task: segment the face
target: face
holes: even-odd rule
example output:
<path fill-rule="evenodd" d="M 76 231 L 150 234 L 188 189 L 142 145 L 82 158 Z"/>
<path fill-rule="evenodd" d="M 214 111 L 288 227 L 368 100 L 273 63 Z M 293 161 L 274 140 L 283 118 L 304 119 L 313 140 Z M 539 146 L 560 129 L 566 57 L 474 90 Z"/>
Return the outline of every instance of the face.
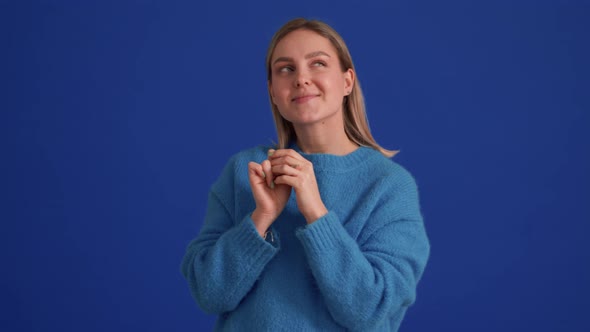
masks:
<path fill-rule="evenodd" d="M 288 34 L 277 44 L 271 59 L 271 80 L 269 84 L 269 89 L 272 100 L 283 117 L 295 126 L 318 123 L 338 123 L 342 126 L 342 106 L 344 96 L 348 95 L 352 89 L 354 74 L 351 69 L 342 72 L 337 52 L 329 40 L 312 31 L 306 30 L 297 30 Z"/>

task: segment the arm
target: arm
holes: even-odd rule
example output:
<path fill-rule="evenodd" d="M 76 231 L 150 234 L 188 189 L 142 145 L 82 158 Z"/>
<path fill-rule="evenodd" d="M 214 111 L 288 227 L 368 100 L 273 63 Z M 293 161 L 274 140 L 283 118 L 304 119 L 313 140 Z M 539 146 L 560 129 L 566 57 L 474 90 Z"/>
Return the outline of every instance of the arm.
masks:
<path fill-rule="evenodd" d="M 350 330 L 369 330 L 414 302 L 417 283 L 420 278 L 429 255 L 429 245 L 417 204 L 417 194 L 413 180 L 401 190 L 395 193 L 395 198 L 387 199 L 372 213 L 367 222 L 381 225 L 370 233 L 358 237 L 363 239 L 363 243 L 357 243 L 349 234 L 333 211 L 302 229 L 298 230 L 297 235 L 303 245 L 310 267 L 329 310 L 335 320 Z"/>
<path fill-rule="evenodd" d="M 203 227 L 197 238 L 190 243 L 182 263 L 182 272 L 187 280 L 192 294 L 199 305 L 205 312 L 218 314 L 224 312 L 234 310 L 255 283 L 266 265 L 277 252 L 278 241 L 272 244 L 262 238 L 254 226 L 252 219 L 248 216 L 236 223 L 233 214 L 233 181 L 226 167 L 226 172 L 214 186 L 209 195 L 207 211 Z M 217 192 L 226 193 L 224 200 Z"/>

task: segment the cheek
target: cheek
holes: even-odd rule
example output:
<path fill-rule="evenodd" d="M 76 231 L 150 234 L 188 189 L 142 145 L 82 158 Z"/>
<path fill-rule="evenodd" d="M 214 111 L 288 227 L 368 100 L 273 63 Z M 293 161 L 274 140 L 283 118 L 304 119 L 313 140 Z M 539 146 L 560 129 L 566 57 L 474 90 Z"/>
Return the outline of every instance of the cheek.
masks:
<path fill-rule="evenodd" d="M 331 86 L 329 87 L 333 89 L 338 89 L 342 87 L 344 83 L 344 80 L 340 72 L 334 71 L 330 71 L 330 73 L 324 73 L 326 74 L 321 77 L 322 82 L 327 86 Z"/>
<path fill-rule="evenodd" d="M 334 97 L 340 97 L 340 95 L 343 95 L 344 91 L 344 80 L 338 75 L 333 75 L 325 80 L 321 83 L 325 91 L 329 91 L 331 96 Z"/>
<path fill-rule="evenodd" d="M 282 90 L 279 84 L 276 81 L 271 85 L 270 90 L 271 98 L 275 104 L 280 103 L 281 96 L 281 92 Z"/>
<path fill-rule="evenodd" d="M 288 85 L 289 84 L 277 84 L 274 88 L 274 95 L 277 102 L 282 102 L 290 96 L 291 90 Z"/>
<path fill-rule="evenodd" d="M 280 92 L 281 88 L 281 80 L 279 79 L 274 78 L 271 84 L 271 90 L 275 95 L 275 96 Z"/>

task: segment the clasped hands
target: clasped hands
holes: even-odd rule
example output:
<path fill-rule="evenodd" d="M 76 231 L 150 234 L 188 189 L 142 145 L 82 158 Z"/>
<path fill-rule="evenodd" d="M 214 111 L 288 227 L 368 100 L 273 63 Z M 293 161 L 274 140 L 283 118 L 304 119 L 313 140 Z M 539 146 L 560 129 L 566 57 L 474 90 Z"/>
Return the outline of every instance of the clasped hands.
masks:
<path fill-rule="evenodd" d="M 312 163 L 292 149 L 280 149 L 276 150 L 270 149 L 268 153 L 268 158 L 261 163 L 251 162 L 248 165 L 249 182 L 252 190 L 256 205 L 251 217 L 261 237 L 281 213 L 289 199 L 292 187 L 295 191 L 297 206 L 304 217 L 309 224 L 323 216 L 328 212 L 321 199 Z"/>

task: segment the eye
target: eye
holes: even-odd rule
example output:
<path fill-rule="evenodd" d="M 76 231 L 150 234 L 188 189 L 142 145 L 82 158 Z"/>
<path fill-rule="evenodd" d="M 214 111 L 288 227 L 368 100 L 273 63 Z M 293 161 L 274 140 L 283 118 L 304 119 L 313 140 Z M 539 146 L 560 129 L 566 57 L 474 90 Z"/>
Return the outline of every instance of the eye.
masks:
<path fill-rule="evenodd" d="M 278 72 L 281 73 L 286 73 L 294 71 L 294 68 L 292 66 L 288 65 L 289 66 L 283 66 L 278 68 Z"/>
<path fill-rule="evenodd" d="M 314 66 L 319 67 L 325 67 L 326 65 L 327 64 L 323 61 L 317 60 L 319 61 L 315 61 L 311 64 Z"/>

